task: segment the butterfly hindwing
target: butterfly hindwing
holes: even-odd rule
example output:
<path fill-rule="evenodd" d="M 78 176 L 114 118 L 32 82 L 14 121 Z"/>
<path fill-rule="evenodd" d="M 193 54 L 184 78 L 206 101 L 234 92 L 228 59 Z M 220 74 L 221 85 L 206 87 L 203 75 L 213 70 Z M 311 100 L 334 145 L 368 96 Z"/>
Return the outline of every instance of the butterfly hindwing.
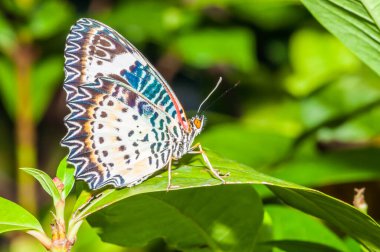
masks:
<path fill-rule="evenodd" d="M 72 28 L 67 40 L 65 52 L 65 69 L 66 77 L 64 86 L 67 93 L 68 102 L 78 94 L 78 85 L 85 83 L 93 83 L 97 77 L 109 77 L 129 85 L 150 101 L 167 112 L 175 120 L 187 131 L 189 127 L 187 121 L 186 116 L 180 103 L 168 84 L 149 62 L 132 44 L 111 28 L 94 20 L 83 18 L 78 21 Z"/>
<path fill-rule="evenodd" d="M 68 102 L 71 112 L 65 119 L 69 131 L 62 143 L 70 149 L 68 161 L 76 166 L 76 177 L 86 181 L 92 190 L 110 184 L 116 187 L 131 186 L 141 182 L 153 173 L 166 165 L 171 157 L 174 132 L 177 133 L 179 125 L 170 116 L 148 100 L 143 96 L 119 81 L 107 78 L 98 78 L 92 83 L 79 85 L 76 96 Z"/>

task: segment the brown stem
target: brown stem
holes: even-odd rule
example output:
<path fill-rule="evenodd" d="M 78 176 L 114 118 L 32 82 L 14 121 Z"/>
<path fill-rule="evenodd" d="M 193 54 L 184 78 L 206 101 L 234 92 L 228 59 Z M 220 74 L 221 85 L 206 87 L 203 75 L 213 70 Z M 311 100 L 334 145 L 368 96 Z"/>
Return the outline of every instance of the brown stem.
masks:
<path fill-rule="evenodd" d="M 57 252 L 68 252 L 70 251 L 72 246 L 72 242 L 67 239 L 65 227 L 65 222 L 58 219 L 56 219 L 54 224 L 51 225 L 52 233 L 52 242 L 51 246 L 50 251 Z"/>
<path fill-rule="evenodd" d="M 32 115 L 31 96 L 31 67 L 34 60 L 33 49 L 31 45 L 27 44 L 17 46 L 12 56 L 14 62 L 16 67 L 16 73 L 17 77 L 16 84 L 17 95 L 16 102 L 16 113 L 15 117 L 16 131 L 17 167 L 36 167 L 35 132 L 35 126 Z M 35 182 L 33 178 L 17 168 L 18 181 L 17 182 L 18 189 L 17 191 L 19 203 L 31 212 L 36 214 L 36 199 Z"/>
<path fill-rule="evenodd" d="M 70 239 L 66 232 L 65 221 L 65 220 L 57 216 L 55 220 L 55 223 L 51 225 L 52 235 L 52 241 L 50 249 L 50 251 L 55 252 L 70 252 L 71 249 L 74 243 L 76 238 L 76 234 Z"/>
<path fill-rule="evenodd" d="M 61 199 L 55 202 L 55 208 L 56 212 L 54 222 L 51 226 L 52 234 L 52 241 L 50 251 L 55 252 L 69 252 L 75 242 L 76 238 L 76 234 L 81 224 L 79 224 L 78 229 L 73 230 L 70 235 L 70 224 L 67 233 L 66 228 L 66 224 L 64 216 L 65 208 L 65 200 L 62 196 L 62 190 L 59 188 L 62 182 L 58 181 L 58 178 L 55 178 L 55 184 L 58 185 L 57 187 L 61 194 Z"/>

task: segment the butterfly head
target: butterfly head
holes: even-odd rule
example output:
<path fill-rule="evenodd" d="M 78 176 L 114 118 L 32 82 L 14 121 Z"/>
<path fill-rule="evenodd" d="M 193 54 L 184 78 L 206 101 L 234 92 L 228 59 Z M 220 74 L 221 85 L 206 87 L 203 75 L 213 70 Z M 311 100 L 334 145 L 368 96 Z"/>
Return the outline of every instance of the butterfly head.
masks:
<path fill-rule="evenodd" d="M 203 128 L 206 118 L 204 115 L 197 115 L 193 117 L 190 120 L 191 131 L 193 132 L 194 136 L 199 135 Z"/>

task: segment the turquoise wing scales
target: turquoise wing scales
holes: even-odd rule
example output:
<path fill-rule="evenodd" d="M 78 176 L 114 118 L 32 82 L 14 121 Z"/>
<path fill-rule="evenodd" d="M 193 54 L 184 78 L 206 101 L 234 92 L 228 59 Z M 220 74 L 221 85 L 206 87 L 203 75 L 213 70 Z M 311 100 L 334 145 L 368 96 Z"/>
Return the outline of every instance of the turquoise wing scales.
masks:
<path fill-rule="evenodd" d="M 190 130 L 185 113 L 178 99 L 167 83 L 151 64 L 132 44 L 111 28 L 92 19 L 82 18 L 72 27 L 67 39 L 65 51 L 65 69 L 66 77 L 64 87 L 67 93 L 67 100 L 69 100 L 77 95 L 77 88 L 80 84 L 93 82 L 96 78 L 104 76 L 112 78 L 130 85 L 151 101 L 158 106 L 163 107 L 181 126 L 186 131 Z"/>

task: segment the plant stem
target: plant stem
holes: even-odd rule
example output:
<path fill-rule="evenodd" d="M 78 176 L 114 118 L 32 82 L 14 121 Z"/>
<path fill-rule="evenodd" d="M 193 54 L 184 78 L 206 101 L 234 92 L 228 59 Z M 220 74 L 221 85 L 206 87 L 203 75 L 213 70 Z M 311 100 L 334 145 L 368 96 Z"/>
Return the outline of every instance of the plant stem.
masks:
<path fill-rule="evenodd" d="M 12 56 L 16 67 L 17 81 L 16 86 L 17 92 L 15 121 L 16 127 L 17 165 L 19 167 L 36 167 L 35 132 L 35 126 L 32 115 L 31 97 L 30 93 L 31 85 L 31 67 L 33 63 L 33 49 L 30 44 L 22 45 L 16 47 Z M 35 182 L 33 178 L 17 168 L 18 181 L 17 182 L 18 189 L 17 191 L 19 203 L 31 212 L 35 214 L 37 210 L 36 203 L 36 197 Z"/>
<path fill-rule="evenodd" d="M 83 220 L 80 220 L 74 223 L 75 224 L 70 225 L 71 223 L 69 225 L 68 231 L 67 238 L 71 243 L 74 243 L 76 241 L 76 237 L 79 230 L 79 229 L 83 223 Z"/>
<path fill-rule="evenodd" d="M 55 222 L 55 223 L 51 225 L 52 231 L 52 244 L 50 250 L 50 251 L 61 252 L 68 252 L 71 250 L 72 244 L 67 238 L 66 233 L 65 226 L 65 222 L 57 218 L 56 217 Z"/>
<path fill-rule="evenodd" d="M 48 237 L 47 237 L 45 233 L 42 233 L 38 231 L 34 230 L 30 230 L 25 233 L 27 233 L 34 237 L 38 240 L 39 240 L 42 245 L 47 249 L 49 250 L 50 249 L 52 244 L 51 243 L 51 239 Z"/>

